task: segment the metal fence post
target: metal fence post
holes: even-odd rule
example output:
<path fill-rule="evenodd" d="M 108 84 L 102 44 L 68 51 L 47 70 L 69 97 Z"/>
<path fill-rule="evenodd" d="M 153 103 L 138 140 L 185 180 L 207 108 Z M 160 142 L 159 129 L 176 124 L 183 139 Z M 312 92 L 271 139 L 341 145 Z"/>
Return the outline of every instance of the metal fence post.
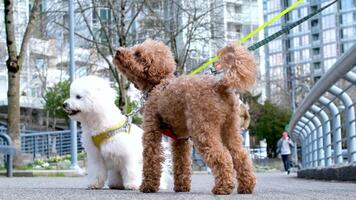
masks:
<path fill-rule="evenodd" d="M 342 90 L 336 86 L 332 86 L 329 90 L 332 94 L 336 96 L 341 100 L 344 105 L 345 109 L 345 118 L 346 128 L 347 140 L 348 160 L 349 162 L 353 162 L 356 161 L 356 142 L 355 121 L 355 111 L 353 105 L 353 103 L 349 95 Z"/>
<path fill-rule="evenodd" d="M 305 129 L 302 129 L 301 132 L 303 138 L 303 142 L 302 146 L 303 144 L 305 148 L 304 149 L 304 159 L 305 161 L 303 166 L 306 167 L 307 167 L 308 158 L 307 153 L 308 144 L 307 141 L 308 143 L 307 138 L 307 133 Z"/>
<path fill-rule="evenodd" d="M 325 97 L 321 96 L 319 99 L 319 100 L 321 103 L 329 108 L 330 112 L 332 115 L 332 128 L 333 144 L 333 148 L 334 150 L 333 155 L 334 159 L 334 163 L 339 164 L 341 164 L 343 161 L 342 154 L 341 135 L 341 123 L 339 111 L 336 105 L 328 99 Z"/>
<path fill-rule="evenodd" d="M 325 111 L 321 110 L 318 106 L 314 105 L 310 108 L 316 113 L 318 113 L 322 121 L 323 135 L 323 140 L 324 144 L 323 145 L 324 149 L 324 153 L 325 165 L 327 166 L 331 166 L 332 162 L 331 149 L 331 138 L 330 125 L 330 121 L 328 116 Z"/>
<path fill-rule="evenodd" d="M 299 136 L 301 145 L 301 162 L 303 167 L 306 167 L 306 150 L 307 146 L 306 141 L 306 136 L 305 132 L 299 124 L 296 125 L 296 130 L 298 131 L 294 132 Z"/>
<path fill-rule="evenodd" d="M 317 150 L 317 132 L 316 127 L 311 120 L 310 120 L 304 116 L 300 119 L 308 126 L 305 126 L 310 128 L 310 135 L 311 133 L 310 141 L 311 145 L 312 165 L 313 167 L 317 167 L 318 166 L 317 155 L 318 157 Z"/>
<path fill-rule="evenodd" d="M 313 114 L 308 111 L 308 112 L 305 113 L 305 116 L 311 120 L 312 120 L 316 127 L 317 135 L 316 141 L 317 143 L 317 158 L 318 166 L 325 166 L 324 158 L 323 137 L 323 132 L 321 123 L 319 119 L 316 115 Z"/>
<path fill-rule="evenodd" d="M 305 122 L 301 121 L 299 122 L 302 123 L 303 126 L 302 126 L 306 133 L 307 149 L 307 166 L 310 167 L 312 166 L 313 162 L 313 150 L 312 145 L 313 147 L 312 136 L 312 131 L 309 126 Z"/>
<path fill-rule="evenodd" d="M 305 152 L 306 163 L 306 167 L 310 167 L 312 162 L 312 150 L 311 135 L 309 127 L 304 124 L 303 123 L 303 127 L 302 131 L 305 135 L 305 139 L 306 147 L 305 151 L 306 153 Z M 300 123 L 302 123 L 301 121 Z"/>

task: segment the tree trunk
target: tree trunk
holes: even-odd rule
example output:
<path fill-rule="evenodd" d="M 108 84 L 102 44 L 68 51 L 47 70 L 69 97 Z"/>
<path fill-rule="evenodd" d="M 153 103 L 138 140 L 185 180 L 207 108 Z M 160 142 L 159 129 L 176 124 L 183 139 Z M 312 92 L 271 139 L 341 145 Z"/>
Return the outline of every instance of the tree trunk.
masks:
<path fill-rule="evenodd" d="M 126 45 L 126 34 L 125 36 L 126 30 L 126 25 L 125 21 L 126 17 L 126 0 L 121 0 L 120 3 L 120 23 L 121 27 L 119 35 L 119 43 L 120 47 L 125 47 Z M 127 91 L 129 84 L 125 77 L 121 75 L 119 76 L 121 81 L 117 84 L 119 84 L 120 92 L 120 101 L 119 99 L 120 104 L 119 106 L 122 111 L 127 114 L 127 108 L 128 104 Z"/>
<path fill-rule="evenodd" d="M 14 165 L 16 166 L 20 166 L 24 163 L 22 163 L 21 149 L 20 128 L 20 105 L 19 101 L 20 95 L 20 73 L 18 72 L 14 73 L 14 72 L 9 71 L 8 76 L 8 84 L 9 86 L 7 95 L 8 99 L 8 116 L 7 121 L 8 127 L 7 132 L 8 130 L 8 134 L 11 138 L 14 146 L 15 146 L 16 150 L 16 154 L 14 158 Z"/>
<path fill-rule="evenodd" d="M 17 54 L 17 50 L 15 34 L 15 23 L 13 13 L 13 8 L 14 2 L 11 0 L 4 0 L 4 6 L 5 10 L 4 14 L 6 33 L 6 41 L 8 53 L 8 59 L 6 63 L 8 72 L 8 116 L 7 120 L 8 128 L 7 133 L 11 138 L 16 149 L 16 153 L 14 157 L 14 165 L 18 166 L 22 165 L 21 147 L 20 132 L 20 73 L 24 58 L 25 53 L 30 37 L 38 11 L 40 0 L 35 0 L 33 4 L 33 8 L 30 15 L 29 21 L 24 34 L 19 54 Z"/>

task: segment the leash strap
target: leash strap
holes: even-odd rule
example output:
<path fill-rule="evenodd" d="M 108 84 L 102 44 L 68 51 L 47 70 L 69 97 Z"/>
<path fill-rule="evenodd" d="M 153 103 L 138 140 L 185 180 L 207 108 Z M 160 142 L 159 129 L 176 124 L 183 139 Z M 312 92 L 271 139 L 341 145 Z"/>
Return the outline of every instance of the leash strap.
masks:
<path fill-rule="evenodd" d="M 274 22 L 296 7 L 305 0 L 299 0 L 293 4 L 289 7 L 277 15 L 273 17 L 273 18 L 256 29 L 240 40 L 239 43 L 241 44 L 246 41 L 253 36 L 262 30 L 266 27 Z M 199 73 L 200 71 L 204 69 L 211 64 L 216 61 L 219 57 L 220 56 L 216 55 L 203 63 L 202 65 L 191 72 L 188 74 L 193 75 Z"/>
<path fill-rule="evenodd" d="M 297 21 L 286 26 L 281 30 L 254 44 L 249 47 L 248 46 L 248 50 L 252 51 L 257 49 L 272 41 L 282 35 L 286 33 L 297 26 L 306 21 L 317 14 L 321 12 L 330 6 L 338 1 L 339 0 L 336 0 L 321 8 L 301 19 Z M 300 3 L 304 0 L 302 0 L 296 2 L 281 13 L 273 18 L 268 22 L 264 24 L 248 35 L 249 36 L 251 37 L 258 32 L 281 17 L 288 12 L 293 9 Z M 190 75 L 193 75 L 198 73 L 202 70 L 207 67 L 218 59 L 220 57 L 217 55 L 205 61 L 197 68 L 191 72 L 190 71 Z M 248 39 L 247 36 L 242 39 L 238 42 L 242 43 Z"/>

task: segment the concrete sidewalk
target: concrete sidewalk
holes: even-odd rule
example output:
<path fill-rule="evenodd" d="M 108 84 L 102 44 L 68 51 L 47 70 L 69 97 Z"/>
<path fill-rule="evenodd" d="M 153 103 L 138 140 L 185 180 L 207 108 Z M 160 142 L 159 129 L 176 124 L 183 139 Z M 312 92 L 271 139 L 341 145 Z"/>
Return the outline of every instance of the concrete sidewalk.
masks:
<path fill-rule="evenodd" d="M 67 199 L 83 200 L 100 199 L 100 200 L 109 199 L 131 200 L 136 199 L 154 200 L 165 199 L 186 199 L 190 200 L 197 199 L 216 199 L 217 197 L 210 193 L 213 183 L 212 175 L 200 174 L 193 175 L 192 190 L 190 193 L 175 193 L 171 191 L 163 191 L 158 193 L 148 194 L 143 194 L 137 191 L 126 191 L 110 190 L 106 189 L 102 190 L 85 190 L 86 183 L 84 177 L 38 177 L 10 178 L 0 177 L 0 200 L 35 199 L 48 199 L 52 200 Z M 219 196 L 218 198 L 225 199 L 271 199 L 275 200 L 279 199 L 283 200 L 296 199 L 331 199 L 344 200 L 356 199 L 356 183 L 340 182 L 332 182 L 298 179 L 294 173 L 288 176 L 281 172 L 275 172 L 271 173 L 258 173 L 257 187 L 253 195 L 240 195 L 235 193 L 228 196 Z"/>

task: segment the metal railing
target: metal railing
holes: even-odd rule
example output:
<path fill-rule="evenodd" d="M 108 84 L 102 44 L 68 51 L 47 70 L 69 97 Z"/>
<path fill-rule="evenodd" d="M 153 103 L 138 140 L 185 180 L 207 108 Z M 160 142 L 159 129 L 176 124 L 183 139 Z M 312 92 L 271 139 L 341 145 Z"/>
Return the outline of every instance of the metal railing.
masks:
<path fill-rule="evenodd" d="M 71 134 L 70 130 L 65 130 L 63 131 L 37 132 L 29 133 L 21 133 L 21 149 L 22 153 L 29 154 L 33 155 L 33 159 L 38 158 L 48 158 L 54 156 L 58 156 L 67 155 L 71 154 Z M 78 152 L 83 150 L 81 143 L 80 136 L 81 132 L 78 132 L 77 140 L 78 144 Z"/>
<path fill-rule="evenodd" d="M 70 155 L 71 153 L 71 134 L 70 130 L 56 131 L 43 132 L 37 131 L 21 130 L 21 153 L 32 155 L 32 159 L 43 158 L 48 158 L 53 156 L 57 156 Z M 77 141 L 78 145 L 77 151 L 79 152 L 84 151 L 80 139 L 82 131 L 78 131 Z M 6 128 L 0 126 L 0 133 L 6 133 Z M 0 145 L 3 142 L 0 137 Z"/>
<path fill-rule="evenodd" d="M 355 116 L 356 78 L 356 44 L 349 51 L 344 54 L 314 86 L 306 97 L 298 107 L 290 121 L 289 126 L 289 132 L 293 138 L 301 147 L 302 168 L 320 168 L 338 165 L 347 165 L 356 162 L 356 133 L 355 129 L 356 123 Z"/>

